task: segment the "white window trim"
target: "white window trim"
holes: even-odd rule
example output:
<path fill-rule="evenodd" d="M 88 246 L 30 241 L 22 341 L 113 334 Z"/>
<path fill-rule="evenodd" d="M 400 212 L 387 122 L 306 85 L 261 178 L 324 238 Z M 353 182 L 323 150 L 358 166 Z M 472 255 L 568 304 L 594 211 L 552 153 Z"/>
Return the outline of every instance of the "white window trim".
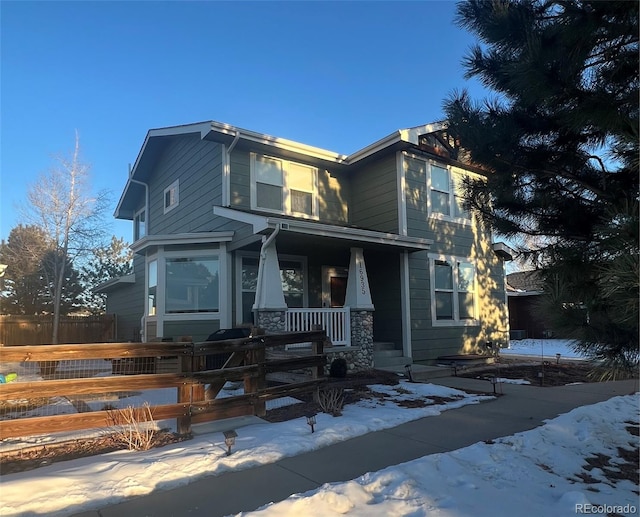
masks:
<path fill-rule="evenodd" d="M 143 207 L 143 208 L 139 210 L 134 213 L 133 222 L 134 226 L 133 231 L 134 242 L 146 236 L 147 234 L 146 208 L 147 207 Z M 138 218 L 142 215 L 145 219 L 144 223 L 145 231 L 142 233 L 139 232 Z"/>
<path fill-rule="evenodd" d="M 431 306 L 431 316 L 432 326 L 437 327 L 455 327 L 480 326 L 479 314 L 478 295 L 477 265 L 472 259 L 465 257 L 450 256 L 438 254 L 429 254 L 429 270 Z M 457 267 L 452 267 L 453 283 L 453 320 L 438 320 L 436 314 L 435 261 L 446 261 L 446 262 L 457 265 L 458 262 L 470 263 L 474 268 L 474 283 L 473 287 L 474 301 L 474 319 L 460 319 L 459 314 L 458 281 L 457 275 L 458 275 Z"/>
<path fill-rule="evenodd" d="M 288 215 L 305 219 L 319 220 L 318 183 L 318 168 L 306 164 L 268 155 L 264 155 L 255 153 L 251 153 L 250 166 L 250 187 L 251 209 L 276 214 Z M 278 210 L 257 206 L 256 157 L 261 156 L 266 158 L 281 161 L 283 169 L 283 200 L 284 210 Z M 295 212 L 291 210 L 291 199 L 288 184 L 289 164 L 295 164 L 312 169 L 313 175 L 312 208 L 312 215 L 299 212 Z"/>
<path fill-rule="evenodd" d="M 478 178 L 483 177 L 473 172 L 450 166 L 429 158 L 412 153 L 404 152 L 403 157 L 421 161 L 425 164 L 426 178 L 425 177 L 426 187 L 426 197 L 427 217 L 438 220 L 457 223 L 463 225 L 472 225 L 472 218 L 467 218 L 454 216 L 455 210 L 455 183 L 452 179 L 467 176 Z M 448 170 L 450 179 L 449 202 L 450 215 L 433 212 L 431 201 L 431 167 L 434 165 Z M 402 168 L 403 172 L 406 163 L 405 161 Z"/>
<path fill-rule="evenodd" d="M 164 210 L 164 214 L 165 214 L 176 208 L 179 204 L 179 181 L 177 178 L 174 182 L 164 189 L 163 200 L 162 199 Z M 168 192 L 175 191 L 175 201 L 168 206 L 166 204 L 166 197 Z"/>
<path fill-rule="evenodd" d="M 226 243 L 219 243 L 219 247 L 206 249 L 193 250 L 189 249 L 183 250 L 166 251 L 160 246 L 156 253 L 147 257 L 145 263 L 145 315 L 148 309 L 148 263 L 157 259 L 158 274 L 156 288 L 156 315 L 152 316 L 146 315 L 145 320 L 156 322 L 158 338 L 163 336 L 165 321 L 181 321 L 220 320 L 220 324 L 226 327 L 230 325 L 228 303 L 229 295 L 228 291 L 229 287 L 227 268 L 228 264 L 226 248 Z M 203 256 L 216 256 L 218 260 L 219 276 L 219 306 L 217 311 L 199 313 L 165 313 L 166 281 L 166 258 L 180 258 L 201 257 Z"/>

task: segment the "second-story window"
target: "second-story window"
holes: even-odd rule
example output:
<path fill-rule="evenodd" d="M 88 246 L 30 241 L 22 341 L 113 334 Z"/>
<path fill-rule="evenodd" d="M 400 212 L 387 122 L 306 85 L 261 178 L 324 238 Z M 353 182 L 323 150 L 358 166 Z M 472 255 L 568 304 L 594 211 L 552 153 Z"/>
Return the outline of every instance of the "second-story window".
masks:
<path fill-rule="evenodd" d="M 141 238 L 146 236 L 146 212 L 144 208 L 143 209 L 135 213 L 134 218 L 134 242 Z"/>
<path fill-rule="evenodd" d="M 164 214 L 177 207 L 179 203 L 179 182 L 180 181 L 176 180 L 164 190 Z"/>
<path fill-rule="evenodd" d="M 431 163 L 429 167 L 430 172 L 428 181 L 429 183 L 429 213 L 432 215 L 447 218 L 459 219 L 467 220 L 471 219 L 469 211 L 464 208 L 463 188 L 463 175 L 453 172 L 447 167 Z"/>
<path fill-rule="evenodd" d="M 307 165 L 271 157 L 252 154 L 252 208 L 286 214 L 313 218 L 317 216 L 317 169 Z"/>

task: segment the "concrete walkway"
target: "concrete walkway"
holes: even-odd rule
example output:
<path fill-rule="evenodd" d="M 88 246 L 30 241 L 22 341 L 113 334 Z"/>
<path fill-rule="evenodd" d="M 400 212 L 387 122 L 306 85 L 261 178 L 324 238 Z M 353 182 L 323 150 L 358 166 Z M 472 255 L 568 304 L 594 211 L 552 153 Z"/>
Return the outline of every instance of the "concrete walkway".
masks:
<path fill-rule="evenodd" d="M 498 385 L 497 390 L 504 395 L 483 403 L 446 411 L 437 417 L 427 417 L 389 429 L 368 434 L 312 452 L 284 459 L 273 464 L 201 479 L 186 486 L 165 491 L 161 490 L 95 511 L 80 513 L 78 517 L 121 517 L 127 515 L 162 517 L 176 516 L 214 517 L 254 510 L 263 505 L 285 499 L 293 494 L 315 489 L 326 483 L 351 480 L 361 475 L 431 454 L 455 450 L 480 441 L 489 440 L 538 427 L 544 421 L 583 405 L 597 403 L 615 396 L 629 394 L 638 390 L 638 381 L 620 381 L 616 382 L 583 384 L 550 388 L 506 384 Z M 446 377 L 430 381 L 433 383 L 471 391 L 492 392 L 492 385 L 486 381 L 456 377 Z"/>

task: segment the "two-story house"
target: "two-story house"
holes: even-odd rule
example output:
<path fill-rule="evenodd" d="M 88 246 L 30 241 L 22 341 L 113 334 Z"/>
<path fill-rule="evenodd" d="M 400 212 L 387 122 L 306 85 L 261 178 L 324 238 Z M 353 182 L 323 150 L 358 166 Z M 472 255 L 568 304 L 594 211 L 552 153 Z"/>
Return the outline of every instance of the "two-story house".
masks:
<path fill-rule="evenodd" d="M 384 356 L 398 356 L 396 363 L 433 363 L 442 355 L 476 352 L 488 341 L 507 344 L 508 332 L 504 261 L 511 259 L 507 246 L 492 243 L 491 236 L 463 206 L 459 186 L 466 175 L 482 175 L 482 171 L 462 162 L 442 122 L 397 131 L 349 156 L 216 122 L 204 122 L 149 131 L 129 176 L 114 217 L 133 221 L 134 275 L 109 282 L 102 287 L 108 294 L 108 311 L 118 314 L 118 339 L 168 339 L 187 335 L 202 341 L 215 330 L 251 323 L 271 331 L 304 330 L 317 323 L 326 328 L 337 350 L 359 369 L 378 365 Z M 373 356 L 374 345 L 385 351 Z"/>

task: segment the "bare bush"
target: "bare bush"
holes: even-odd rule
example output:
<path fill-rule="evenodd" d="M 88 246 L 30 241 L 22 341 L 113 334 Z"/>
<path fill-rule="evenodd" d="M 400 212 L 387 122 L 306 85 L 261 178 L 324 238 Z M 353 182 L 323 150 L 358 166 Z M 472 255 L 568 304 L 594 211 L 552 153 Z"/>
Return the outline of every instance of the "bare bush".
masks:
<path fill-rule="evenodd" d="M 122 409 L 107 410 L 107 421 L 109 426 L 116 427 L 115 435 L 115 439 L 127 446 L 129 450 L 149 450 L 153 445 L 154 438 L 156 433 L 152 412 L 149 403 L 145 402 L 142 408 L 134 408 L 132 405 Z M 140 412 L 141 410 L 145 415 L 144 421 L 141 423 Z"/>
<path fill-rule="evenodd" d="M 333 416 L 341 416 L 344 402 L 344 393 L 342 388 L 332 388 L 327 390 L 320 390 L 318 394 L 318 402 L 323 412 L 330 414 Z"/>

